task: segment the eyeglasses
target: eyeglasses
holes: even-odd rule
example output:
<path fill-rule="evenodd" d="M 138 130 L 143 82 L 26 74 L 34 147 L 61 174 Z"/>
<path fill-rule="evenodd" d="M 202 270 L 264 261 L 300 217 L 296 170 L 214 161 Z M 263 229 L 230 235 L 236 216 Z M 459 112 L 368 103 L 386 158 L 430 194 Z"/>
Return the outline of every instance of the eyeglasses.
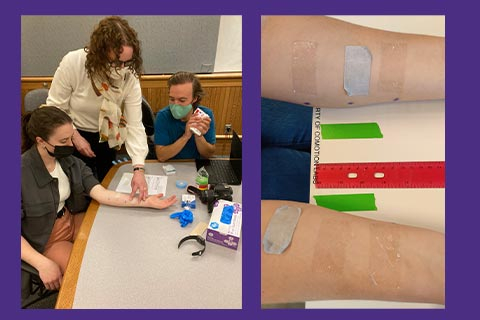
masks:
<path fill-rule="evenodd" d="M 122 67 L 130 68 L 134 66 L 135 60 L 136 59 L 132 59 L 127 61 L 121 61 L 117 59 L 118 60 L 109 63 L 111 67 L 118 68 L 124 68 Z"/>

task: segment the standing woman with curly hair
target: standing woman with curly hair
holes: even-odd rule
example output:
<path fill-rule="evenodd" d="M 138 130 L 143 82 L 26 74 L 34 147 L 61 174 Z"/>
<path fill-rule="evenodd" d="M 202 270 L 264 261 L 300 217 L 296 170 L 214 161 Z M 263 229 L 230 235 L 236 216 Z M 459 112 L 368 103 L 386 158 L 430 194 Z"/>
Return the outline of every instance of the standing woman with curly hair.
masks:
<path fill-rule="evenodd" d="M 132 160 L 134 174 L 131 182 L 132 188 L 131 199 L 138 190 L 141 199 L 145 199 L 148 194 L 147 185 L 144 174 L 144 164 L 148 149 L 147 139 L 142 120 L 142 95 L 139 79 L 143 71 L 140 44 L 136 32 L 125 19 L 115 16 L 103 18 L 91 34 L 89 44 L 83 48 L 68 53 L 64 56 L 55 73 L 47 100 L 47 105 L 57 106 L 67 112 L 73 120 L 75 130 L 72 139 L 75 149 L 75 155 L 83 160 L 92 170 L 97 178 L 102 181 L 116 157 L 116 152 L 124 142 L 127 151 Z"/>

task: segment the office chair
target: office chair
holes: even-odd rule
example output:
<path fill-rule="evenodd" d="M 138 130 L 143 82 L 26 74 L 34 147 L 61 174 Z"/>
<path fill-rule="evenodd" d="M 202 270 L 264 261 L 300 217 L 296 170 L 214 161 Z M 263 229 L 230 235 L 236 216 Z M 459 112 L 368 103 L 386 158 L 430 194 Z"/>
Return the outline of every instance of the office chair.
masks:
<path fill-rule="evenodd" d="M 155 120 L 155 116 L 151 107 L 147 100 L 142 96 L 142 120 L 145 130 L 147 137 L 149 152 L 146 159 L 151 159 L 156 160 L 155 146 L 153 140 L 153 136 L 155 131 L 154 124 Z"/>
<path fill-rule="evenodd" d="M 21 276 L 22 290 L 21 294 L 22 300 L 22 309 L 28 308 L 30 306 L 58 292 L 57 290 L 50 290 L 46 289 L 39 275 L 38 271 L 34 267 L 27 263 L 21 260 Z"/>
<path fill-rule="evenodd" d="M 153 137 L 155 130 L 154 126 L 155 116 L 153 110 L 148 102 L 145 97 L 142 97 L 142 101 L 141 105 L 142 111 L 142 122 L 144 126 L 146 135 L 147 135 L 148 153 L 145 159 L 152 160 L 156 160 L 155 146 L 153 141 Z M 125 148 L 122 147 L 123 152 L 118 152 L 116 158 L 118 162 L 121 162 L 130 160 L 130 157 L 124 152 Z"/>
<path fill-rule="evenodd" d="M 154 125 L 155 117 L 152 109 L 145 97 L 142 97 L 142 121 L 145 128 L 145 133 L 146 131 L 147 136 L 152 136 L 154 133 Z"/>
<path fill-rule="evenodd" d="M 41 105 L 46 103 L 46 100 L 48 96 L 49 89 L 47 88 L 38 88 L 32 90 L 28 92 L 27 93 L 24 98 L 24 108 L 25 112 L 33 111 Z"/>

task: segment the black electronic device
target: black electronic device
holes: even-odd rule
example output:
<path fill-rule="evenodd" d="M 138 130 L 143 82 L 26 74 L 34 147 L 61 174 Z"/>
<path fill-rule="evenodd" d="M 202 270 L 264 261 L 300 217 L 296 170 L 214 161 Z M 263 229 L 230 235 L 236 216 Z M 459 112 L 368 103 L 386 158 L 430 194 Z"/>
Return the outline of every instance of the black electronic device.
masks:
<path fill-rule="evenodd" d="M 230 159 L 196 159 L 196 167 L 198 171 L 203 166 L 209 175 L 208 180 L 209 185 L 215 185 L 223 183 L 231 185 L 240 185 L 242 178 L 242 143 L 237 133 L 233 131 L 231 143 Z"/>
<path fill-rule="evenodd" d="M 202 203 L 207 204 L 208 213 L 212 213 L 213 209 L 213 205 L 217 200 L 221 199 L 229 201 L 233 201 L 233 189 L 228 184 L 222 183 L 211 187 L 210 189 L 205 190 L 201 190 L 195 187 L 191 186 L 187 186 L 187 192 L 197 195 Z"/>

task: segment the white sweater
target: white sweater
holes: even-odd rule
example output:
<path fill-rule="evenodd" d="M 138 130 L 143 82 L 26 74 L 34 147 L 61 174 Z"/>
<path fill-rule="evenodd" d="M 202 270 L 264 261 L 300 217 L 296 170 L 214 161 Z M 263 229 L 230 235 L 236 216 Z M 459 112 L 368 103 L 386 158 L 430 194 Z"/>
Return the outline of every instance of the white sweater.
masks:
<path fill-rule="evenodd" d="M 103 98 L 102 96 L 98 97 L 92 87 L 91 81 L 87 74 L 85 66 L 86 56 L 84 49 L 79 49 L 65 54 L 56 71 L 51 85 L 46 103 L 55 106 L 59 107 L 68 113 L 72 118 L 76 128 L 88 132 L 99 132 L 99 113 Z M 123 101 L 124 103 L 124 112 L 127 122 L 127 137 L 125 143 L 126 149 L 132 160 L 132 165 L 144 164 L 148 149 L 146 133 L 142 121 L 142 94 L 139 79 L 132 76 L 125 85 Z"/>

